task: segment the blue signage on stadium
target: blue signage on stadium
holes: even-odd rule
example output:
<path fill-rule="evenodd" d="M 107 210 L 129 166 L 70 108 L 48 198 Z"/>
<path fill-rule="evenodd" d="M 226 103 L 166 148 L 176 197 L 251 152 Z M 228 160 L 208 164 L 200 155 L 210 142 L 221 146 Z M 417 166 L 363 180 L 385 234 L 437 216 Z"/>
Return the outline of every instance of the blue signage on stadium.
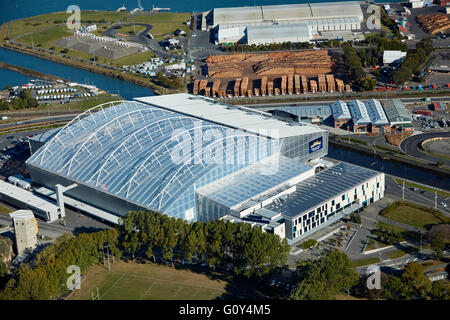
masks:
<path fill-rule="evenodd" d="M 319 150 L 322 149 L 323 146 L 323 142 L 322 137 L 320 137 L 310 142 L 309 143 L 309 152 L 310 154 Z"/>

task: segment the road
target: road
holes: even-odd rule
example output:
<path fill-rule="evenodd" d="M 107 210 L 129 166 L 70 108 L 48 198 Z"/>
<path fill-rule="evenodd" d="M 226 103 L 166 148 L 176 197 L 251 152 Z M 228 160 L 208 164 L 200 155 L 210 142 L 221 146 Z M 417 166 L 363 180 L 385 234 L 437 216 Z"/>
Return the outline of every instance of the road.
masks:
<path fill-rule="evenodd" d="M 146 29 L 138 33 L 134 39 L 129 39 L 134 41 L 139 43 L 144 44 L 157 55 L 165 58 L 166 57 L 170 56 L 170 53 L 163 49 L 156 40 L 150 39 L 147 35 L 152 28 L 152 26 L 148 24 L 140 23 L 117 23 L 102 33 L 105 36 L 111 37 L 115 38 L 116 28 L 118 26 L 127 26 L 138 25 L 145 26 Z"/>
<path fill-rule="evenodd" d="M 15 127 L 19 125 L 21 126 L 23 125 L 38 124 L 53 121 L 69 121 L 76 117 L 79 113 L 76 114 L 58 115 L 47 117 L 43 117 L 35 119 L 30 120 L 20 121 L 19 123 L 15 122 L 0 124 L 0 129 L 4 129 L 12 127 Z"/>
<path fill-rule="evenodd" d="M 431 132 L 422 134 L 414 135 L 402 141 L 400 145 L 400 149 L 408 155 L 420 159 L 435 162 L 440 161 L 450 166 L 450 160 L 444 158 L 436 157 L 432 156 L 429 154 L 424 153 L 419 150 L 420 143 L 425 140 L 437 137 L 450 137 L 450 131 L 444 132 Z"/>

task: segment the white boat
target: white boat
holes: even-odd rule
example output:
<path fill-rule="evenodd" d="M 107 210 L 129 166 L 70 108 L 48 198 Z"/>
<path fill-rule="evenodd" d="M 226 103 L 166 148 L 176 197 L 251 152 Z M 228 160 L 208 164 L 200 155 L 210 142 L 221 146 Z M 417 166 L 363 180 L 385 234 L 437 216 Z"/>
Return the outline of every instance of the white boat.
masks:
<path fill-rule="evenodd" d="M 127 9 L 124 5 L 123 3 L 123 6 L 117 9 L 116 12 L 123 12 L 127 10 Z"/>

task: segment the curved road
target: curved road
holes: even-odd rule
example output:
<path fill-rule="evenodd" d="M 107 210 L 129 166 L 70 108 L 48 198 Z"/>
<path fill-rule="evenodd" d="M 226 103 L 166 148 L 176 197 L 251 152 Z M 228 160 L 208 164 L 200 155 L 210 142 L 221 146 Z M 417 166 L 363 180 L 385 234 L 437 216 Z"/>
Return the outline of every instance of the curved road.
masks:
<path fill-rule="evenodd" d="M 414 135 L 402 141 L 400 145 L 400 149 L 404 152 L 411 156 L 416 158 L 434 162 L 438 161 L 442 161 L 448 165 L 450 165 L 450 160 L 442 158 L 432 156 L 424 153 L 419 150 L 421 142 L 428 139 L 438 137 L 450 137 L 450 130 L 445 132 L 432 132 Z"/>
<path fill-rule="evenodd" d="M 146 29 L 138 33 L 134 38 L 135 42 L 147 45 L 148 48 L 158 55 L 162 57 L 166 57 L 170 55 L 167 51 L 163 50 L 157 41 L 148 37 L 147 38 L 147 33 L 152 29 L 151 25 L 143 23 L 116 23 L 102 33 L 105 36 L 111 37 L 115 38 L 116 30 L 116 26 L 127 26 L 138 25 L 145 26 Z M 129 39 L 132 40 L 132 38 Z"/>

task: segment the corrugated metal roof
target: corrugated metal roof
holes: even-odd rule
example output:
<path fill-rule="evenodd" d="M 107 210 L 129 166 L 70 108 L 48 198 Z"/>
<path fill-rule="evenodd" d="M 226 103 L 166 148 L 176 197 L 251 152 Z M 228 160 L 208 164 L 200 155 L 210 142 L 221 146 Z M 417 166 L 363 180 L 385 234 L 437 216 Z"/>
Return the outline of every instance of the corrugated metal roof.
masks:
<path fill-rule="evenodd" d="M 216 8 L 213 12 L 213 25 L 224 24 L 244 24 L 256 22 L 271 21 L 283 21 L 313 19 L 355 17 L 362 21 L 363 15 L 360 4 L 355 1 L 346 1 L 344 2 L 316 3 L 306 4 L 271 5 L 267 6 L 232 7 L 230 8 Z"/>
<path fill-rule="evenodd" d="M 247 26 L 247 43 L 251 45 L 252 44 L 270 43 L 295 42 L 306 42 L 312 39 L 312 35 L 307 23 L 285 24 L 277 24 L 269 23 L 271 24 L 251 25 Z"/>
<path fill-rule="evenodd" d="M 393 99 L 391 100 L 387 100 L 383 102 L 383 106 L 388 119 L 392 123 L 406 122 L 410 122 L 412 121 L 412 117 L 411 116 L 404 106 L 403 102 L 400 102 L 402 101 L 397 99 Z"/>
<path fill-rule="evenodd" d="M 341 101 L 340 100 L 335 102 L 330 106 L 334 118 L 337 119 L 351 119 L 351 115 L 349 110 L 347 102 Z"/>
<path fill-rule="evenodd" d="M 358 166 L 345 162 L 341 162 L 332 167 L 321 172 L 312 177 L 305 180 L 296 185 L 297 189 L 293 194 L 275 208 L 272 204 L 265 208 L 271 210 L 281 212 L 283 216 L 293 218 L 302 213 L 321 204 L 322 203 L 354 187 L 355 185 L 360 184 L 367 180 L 382 173 Z"/>

